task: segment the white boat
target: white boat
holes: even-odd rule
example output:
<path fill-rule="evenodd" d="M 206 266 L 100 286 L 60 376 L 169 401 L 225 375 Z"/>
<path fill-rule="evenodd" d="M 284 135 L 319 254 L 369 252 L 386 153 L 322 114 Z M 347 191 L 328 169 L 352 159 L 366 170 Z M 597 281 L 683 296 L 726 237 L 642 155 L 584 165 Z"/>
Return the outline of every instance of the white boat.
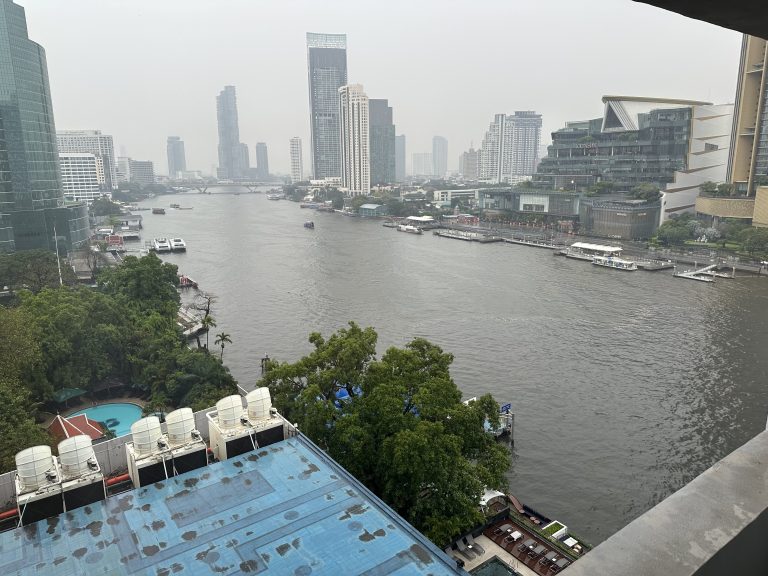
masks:
<path fill-rule="evenodd" d="M 636 262 L 612 256 L 594 256 L 592 260 L 592 264 L 599 266 L 621 270 L 628 271 L 636 271 L 638 268 Z"/>
<path fill-rule="evenodd" d="M 400 224 L 396 227 L 398 231 L 410 233 L 415 234 L 422 234 L 422 230 L 416 226 L 404 224 Z"/>
<path fill-rule="evenodd" d="M 170 241 L 171 251 L 176 252 L 186 251 L 186 244 L 184 240 L 180 238 L 172 238 Z"/>
<path fill-rule="evenodd" d="M 169 241 L 165 238 L 154 238 L 152 245 L 154 250 L 159 253 L 164 252 L 171 252 L 171 245 Z"/>
<path fill-rule="evenodd" d="M 266 196 L 268 200 L 279 200 L 284 199 L 284 194 L 280 193 L 268 193 Z"/>

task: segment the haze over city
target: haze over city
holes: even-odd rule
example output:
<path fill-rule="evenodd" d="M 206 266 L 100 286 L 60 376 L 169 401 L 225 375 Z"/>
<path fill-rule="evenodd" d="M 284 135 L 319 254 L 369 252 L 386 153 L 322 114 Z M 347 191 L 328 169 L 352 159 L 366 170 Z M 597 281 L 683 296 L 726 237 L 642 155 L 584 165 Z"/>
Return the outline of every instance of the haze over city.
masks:
<path fill-rule="evenodd" d="M 693 99 L 720 103 L 733 102 L 741 34 L 630 1 L 445 3 L 396 1 L 362 6 L 348 2 L 222 2 L 89 0 L 64 2 L 26 0 L 29 36 L 46 48 L 57 130 L 98 129 L 114 136 L 117 148 L 134 157 L 150 159 L 164 173 L 166 137 L 174 133 L 186 141 L 188 167 L 208 173 L 217 162 L 216 96 L 227 83 L 237 86 L 241 139 L 252 149 L 259 140 L 269 144 L 271 171 L 286 173 L 289 169 L 288 139 L 296 135 L 309 143 L 306 31 L 347 34 L 349 82 L 362 83 L 371 98 L 388 98 L 398 134 L 407 134 L 407 154 L 431 150 L 431 137 L 437 133 L 448 138 L 448 169 L 456 169 L 459 154 L 473 143 L 477 148 L 494 114 L 533 109 L 543 115 L 542 145 L 549 143 L 551 133 L 569 120 L 593 118 L 602 115 L 601 96 L 608 94 Z"/>

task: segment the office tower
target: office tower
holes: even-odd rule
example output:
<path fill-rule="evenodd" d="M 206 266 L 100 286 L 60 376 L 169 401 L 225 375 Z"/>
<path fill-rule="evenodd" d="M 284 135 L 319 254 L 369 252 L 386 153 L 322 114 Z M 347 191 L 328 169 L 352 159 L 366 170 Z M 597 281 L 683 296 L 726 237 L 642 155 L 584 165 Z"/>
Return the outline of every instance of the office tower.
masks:
<path fill-rule="evenodd" d="M 464 180 L 473 181 L 478 180 L 479 151 L 470 146 L 470 149 L 461 155 L 459 165 L 459 172 Z"/>
<path fill-rule="evenodd" d="M 447 172 L 448 143 L 446 139 L 440 136 L 434 136 L 432 142 L 432 153 L 433 167 L 432 174 L 438 178 L 444 178 Z"/>
<path fill-rule="evenodd" d="M 219 164 L 217 172 L 219 179 L 226 180 L 238 179 L 245 177 L 249 165 L 247 145 L 240 143 L 236 91 L 235 86 L 226 86 L 217 97 L 217 113 L 219 142 L 218 149 Z"/>
<path fill-rule="evenodd" d="M 404 182 L 406 177 L 406 135 L 398 135 L 395 142 L 396 152 L 396 167 L 395 169 L 397 182 Z"/>
<path fill-rule="evenodd" d="M 414 153 L 412 156 L 412 172 L 413 176 L 424 177 L 432 177 L 433 163 L 432 153 Z"/>
<path fill-rule="evenodd" d="M 486 133 L 480 150 L 479 167 L 480 179 L 494 183 L 508 182 L 515 183 L 531 178 L 536 170 L 542 120 L 541 115 L 531 111 L 516 111 L 513 115 L 497 114 Z"/>
<path fill-rule="evenodd" d="M 169 136 L 167 140 L 167 149 L 168 171 L 169 178 L 174 179 L 180 178 L 183 176 L 180 174 L 186 171 L 186 163 L 184 142 L 177 136 Z"/>
<path fill-rule="evenodd" d="M 117 159 L 117 179 L 119 183 L 130 182 L 131 178 L 130 171 L 130 158 L 126 156 L 119 156 Z"/>
<path fill-rule="evenodd" d="M 291 181 L 294 183 L 303 181 L 303 154 L 301 137 L 293 137 L 290 141 L 290 153 L 291 175 Z"/>
<path fill-rule="evenodd" d="M 45 52 L 42 47 L 28 38 L 24 8 L 9 0 L 0 0 L 0 143 L 0 252 L 31 249 L 57 249 L 64 251 L 86 242 L 90 234 L 86 204 L 66 206 L 62 190 L 56 136 Z"/>
<path fill-rule="evenodd" d="M 395 183 L 395 165 L 396 161 L 395 154 L 395 128 L 393 121 L 392 109 L 386 99 L 369 99 L 370 158 L 371 184 L 376 185 Z"/>
<path fill-rule="evenodd" d="M 308 67 L 310 112 L 312 171 L 315 179 L 341 176 L 341 152 L 339 114 L 339 89 L 347 84 L 346 34 L 329 34 L 307 33 Z"/>
<path fill-rule="evenodd" d="M 117 188 L 117 182 L 113 139 L 112 135 L 105 135 L 99 130 L 61 130 L 56 133 L 58 151 L 66 153 L 88 153 L 101 156 L 105 173 L 105 186 L 104 191 L 108 192 Z"/>
<path fill-rule="evenodd" d="M 368 195 L 370 191 L 369 115 L 369 102 L 361 84 L 352 84 L 339 88 L 339 121 L 341 129 L 341 150 L 342 186 L 347 188 L 349 196 Z"/>
<path fill-rule="evenodd" d="M 104 194 L 105 174 L 102 156 L 88 153 L 65 153 L 59 153 L 59 161 L 62 180 L 62 187 L 65 200 L 73 202 L 84 202 L 90 205 L 92 201 L 98 198 Z"/>
<path fill-rule="evenodd" d="M 266 143 L 262 142 L 257 143 L 255 148 L 256 152 L 256 161 L 257 175 L 259 179 L 266 179 L 269 177 L 268 154 L 268 149 Z"/>
<path fill-rule="evenodd" d="M 129 159 L 130 182 L 141 184 L 143 186 L 151 185 L 155 183 L 155 175 L 153 162 L 149 161 L 140 161 Z"/>

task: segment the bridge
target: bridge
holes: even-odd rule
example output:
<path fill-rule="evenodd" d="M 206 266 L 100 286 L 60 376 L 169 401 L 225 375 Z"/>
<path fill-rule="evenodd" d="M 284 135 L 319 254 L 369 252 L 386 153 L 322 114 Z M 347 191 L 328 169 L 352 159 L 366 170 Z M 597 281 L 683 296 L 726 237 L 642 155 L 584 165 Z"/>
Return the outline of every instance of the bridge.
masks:
<path fill-rule="evenodd" d="M 221 188 L 243 188 L 247 189 L 249 193 L 258 193 L 257 187 L 270 185 L 277 186 L 281 186 L 283 182 L 277 181 L 271 181 L 267 182 L 261 181 L 247 181 L 239 182 L 229 181 L 225 182 L 203 181 L 196 180 L 194 181 L 183 181 L 175 182 L 170 187 L 183 187 L 195 189 L 202 194 L 211 193 L 207 191 L 210 187 Z"/>

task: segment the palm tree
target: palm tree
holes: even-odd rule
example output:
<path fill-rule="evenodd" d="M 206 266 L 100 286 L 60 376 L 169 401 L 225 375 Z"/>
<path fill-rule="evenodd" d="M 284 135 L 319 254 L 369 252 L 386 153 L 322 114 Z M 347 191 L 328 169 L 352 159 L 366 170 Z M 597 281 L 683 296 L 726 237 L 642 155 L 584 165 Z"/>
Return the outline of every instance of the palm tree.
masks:
<path fill-rule="evenodd" d="M 232 341 L 229 334 L 223 332 L 216 335 L 215 345 L 221 345 L 221 352 L 220 359 L 223 363 L 223 354 L 226 343 L 232 343 Z"/>
<path fill-rule="evenodd" d="M 201 321 L 202 328 L 206 331 L 206 351 L 210 350 L 209 349 L 209 333 L 210 329 L 216 326 L 216 323 L 213 317 L 208 314 L 206 314 Z"/>

